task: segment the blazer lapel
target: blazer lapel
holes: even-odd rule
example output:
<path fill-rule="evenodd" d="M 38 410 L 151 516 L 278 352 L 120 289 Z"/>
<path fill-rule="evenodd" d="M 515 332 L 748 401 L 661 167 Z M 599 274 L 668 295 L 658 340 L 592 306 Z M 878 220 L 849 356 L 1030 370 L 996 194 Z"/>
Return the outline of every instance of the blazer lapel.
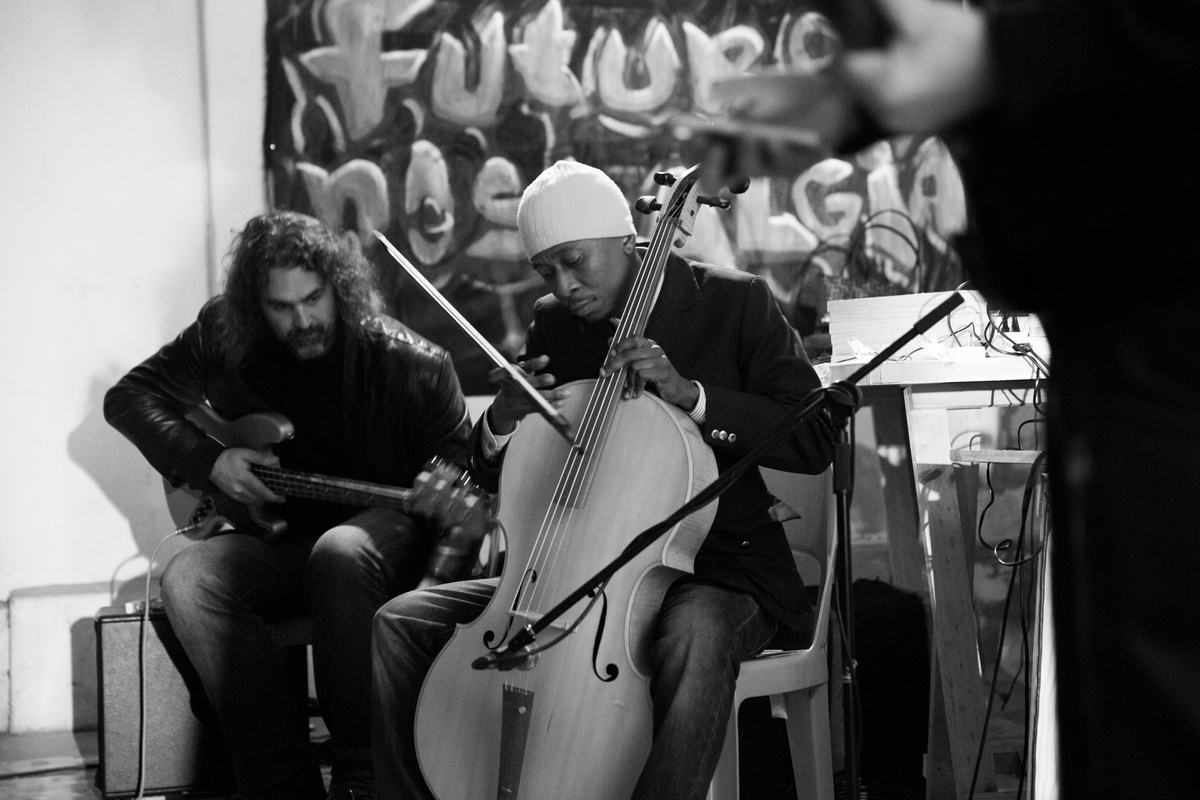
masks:
<path fill-rule="evenodd" d="M 700 292 L 692 272 L 685 261 L 677 256 L 671 255 L 666 263 L 664 282 L 654 309 L 647 323 L 646 334 L 669 354 L 675 345 L 693 335 L 694 329 L 688 318 L 688 310 L 700 300 Z"/>

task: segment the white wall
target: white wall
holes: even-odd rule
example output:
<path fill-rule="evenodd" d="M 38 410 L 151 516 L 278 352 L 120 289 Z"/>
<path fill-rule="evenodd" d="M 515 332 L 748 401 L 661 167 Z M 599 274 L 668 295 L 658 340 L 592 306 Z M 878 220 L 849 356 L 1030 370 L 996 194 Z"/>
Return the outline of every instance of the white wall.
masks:
<path fill-rule="evenodd" d="M 144 575 L 147 556 L 172 526 L 159 493 L 160 480 L 133 448 L 103 421 L 102 394 L 119 376 L 184 327 L 214 287 L 215 262 L 226 250 L 231 231 L 264 207 L 260 145 L 263 120 L 263 5 L 245 0 L 3 0 L 0 4 L 0 261 L 4 301 L 0 319 L 0 443 L 0 603 L 30 587 L 120 585 Z M 68 632 L 38 631 L 29 642 L 13 628 L 12 659 L 30 656 L 16 651 Z"/>

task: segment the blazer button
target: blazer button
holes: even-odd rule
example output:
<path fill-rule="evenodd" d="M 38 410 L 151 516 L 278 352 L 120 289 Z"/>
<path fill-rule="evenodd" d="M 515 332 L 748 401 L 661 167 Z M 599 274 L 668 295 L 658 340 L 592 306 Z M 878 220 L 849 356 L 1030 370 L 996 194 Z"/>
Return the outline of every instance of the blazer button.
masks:
<path fill-rule="evenodd" d="M 719 430 L 713 429 L 710 434 L 711 438 L 716 439 L 720 438 L 719 437 L 719 433 L 721 432 L 717 431 Z"/>
<path fill-rule="evenodd" d="M 728 437 L 728 441 L 731 443 L 735 442 L 737 437 L 735 433 L 730 433 Z"/>
<path fill-rule="evenodd" d="M 741 547 L 749 547 L 750 543 L 748 540 L 741 542 Z"/>
<path fill-rule="evenodd" d="M 729 434 L 725 431 L 721 431 L 719 435 L 719 438 L 723 441 L 727 440 Z"/>

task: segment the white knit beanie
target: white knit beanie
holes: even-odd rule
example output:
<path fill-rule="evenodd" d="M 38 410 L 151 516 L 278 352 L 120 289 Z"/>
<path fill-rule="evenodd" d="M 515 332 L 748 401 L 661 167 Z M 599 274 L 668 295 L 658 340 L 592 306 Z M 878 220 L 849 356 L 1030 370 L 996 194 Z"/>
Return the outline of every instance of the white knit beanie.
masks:
<path fill-rule="evenodd" d="M 544 250 L 562 243 L 586 239 L 621 237 L 636 233 L 628 203 L 616 183 L 599 169 L 574 161 L 561 160 L 542 172 L 524 191 L 517 212 L 517 226 L 527 257 L 531 258 Z"/>

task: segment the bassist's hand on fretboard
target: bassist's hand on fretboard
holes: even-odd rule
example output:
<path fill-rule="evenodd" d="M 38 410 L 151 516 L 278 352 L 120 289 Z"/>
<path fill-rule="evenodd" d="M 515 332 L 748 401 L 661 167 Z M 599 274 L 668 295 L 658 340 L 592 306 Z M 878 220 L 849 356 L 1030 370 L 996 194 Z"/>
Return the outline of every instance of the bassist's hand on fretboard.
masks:
<path fill-rule="evenodd" d="M 210 481 L 230 498 L 242 504 L 254 506 L 266 503 L 283 503 L 285 498 L 269 489 L 251 470 L 252 465 L 279 467 L 279 458 L 270 452 L 240 447 L 231 447 L 223 451 L 217 459 L 210 474 Z"/>

